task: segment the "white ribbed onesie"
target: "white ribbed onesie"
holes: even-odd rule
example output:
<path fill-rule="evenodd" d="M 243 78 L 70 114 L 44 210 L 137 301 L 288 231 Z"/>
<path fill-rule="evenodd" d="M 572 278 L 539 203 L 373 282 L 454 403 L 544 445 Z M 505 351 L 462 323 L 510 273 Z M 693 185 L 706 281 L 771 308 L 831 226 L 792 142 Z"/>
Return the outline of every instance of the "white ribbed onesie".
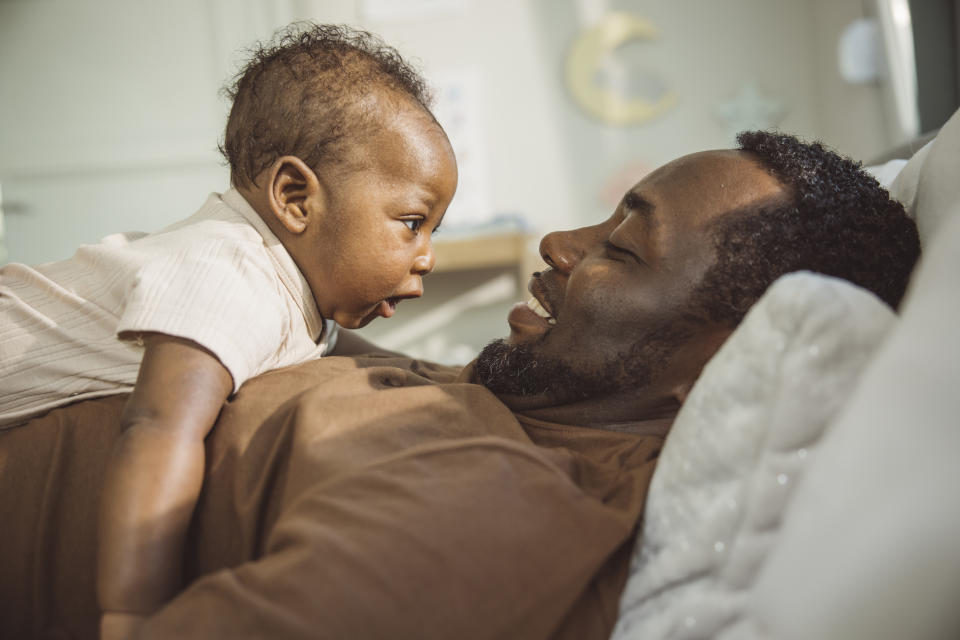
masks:
<path fill-rule="evenodd" d="M 131 391 L 143 356 L 139 333 L 157 332 L 192 340 L 212 352 L 231 373 L 235 390 L 249 378 L 262 372 L 320 357 L 335 345 L 336 323 L 322 320 L 306 280 L 278 239 L 237 191 L 232 189 L 221 195 L 213 194 L 194 216 L 151 234 L 112 234 L 97 244 L 82 246 L 71 259 L 32 267 L 13 263 L 0 268 L 0 428 L 11 427 L 47 410 L 77 400 Z"/>

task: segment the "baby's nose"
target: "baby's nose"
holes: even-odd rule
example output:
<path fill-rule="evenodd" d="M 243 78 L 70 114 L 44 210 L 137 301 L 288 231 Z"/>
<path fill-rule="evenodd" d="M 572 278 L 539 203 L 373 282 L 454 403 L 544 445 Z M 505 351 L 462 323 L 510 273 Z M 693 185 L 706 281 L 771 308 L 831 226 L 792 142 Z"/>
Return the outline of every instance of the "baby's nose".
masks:
<path fill-rule="evenodd" d="M 425 251 L 415 257 L 412 270 L 416 275 L 425 275 L 431 272 L 434 268 L 436 260 L 432 245 L 432 242 L 428 242 Z"/>

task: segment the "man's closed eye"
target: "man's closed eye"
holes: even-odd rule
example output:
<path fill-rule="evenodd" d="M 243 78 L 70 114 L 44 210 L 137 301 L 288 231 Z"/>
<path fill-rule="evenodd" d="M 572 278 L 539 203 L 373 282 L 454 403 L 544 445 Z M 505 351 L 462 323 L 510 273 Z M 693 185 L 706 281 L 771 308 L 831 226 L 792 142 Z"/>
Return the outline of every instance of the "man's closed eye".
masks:
<path fill-rule="evenodd" d="M 603 243 L 605 254 L 611 259 L 621 261 L 631 260 L 641 265 L 646 265 L 644 260 L 634 253 L 624 248 L 615 245 L 608 240 Z"/>

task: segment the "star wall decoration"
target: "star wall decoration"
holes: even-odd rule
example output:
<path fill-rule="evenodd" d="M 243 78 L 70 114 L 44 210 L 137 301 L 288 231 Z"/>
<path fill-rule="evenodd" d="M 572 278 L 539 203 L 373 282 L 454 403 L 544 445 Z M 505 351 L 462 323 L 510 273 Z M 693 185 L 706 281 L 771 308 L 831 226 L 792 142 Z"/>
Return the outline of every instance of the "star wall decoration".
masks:
<path fill-rule="evenodd" d="M 735 138 L 736 134 L 745 130 L 765 130 L 775 127 L 783 117 L 785 110 L 781 102 L 773 98 L 767 97 L 754 82 L 748 82 L 742 86 L 738 93 L 730 100 L 719 104 L 716 108 L 716 116 L 724 123 L 731 138 Z"/>

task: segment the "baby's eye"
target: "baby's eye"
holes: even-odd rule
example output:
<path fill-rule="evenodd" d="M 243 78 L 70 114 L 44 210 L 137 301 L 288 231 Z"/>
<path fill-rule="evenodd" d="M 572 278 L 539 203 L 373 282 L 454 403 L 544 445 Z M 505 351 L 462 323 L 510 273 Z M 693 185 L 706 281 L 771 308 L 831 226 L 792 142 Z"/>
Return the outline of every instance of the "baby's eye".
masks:
<path fill-rule="evenodd" d="M 401 221 L 413 232 L 418 233 L 423 224 L 424 220 L 421 218 L 416 218 L 412 219 L 406 219 Z"/>

